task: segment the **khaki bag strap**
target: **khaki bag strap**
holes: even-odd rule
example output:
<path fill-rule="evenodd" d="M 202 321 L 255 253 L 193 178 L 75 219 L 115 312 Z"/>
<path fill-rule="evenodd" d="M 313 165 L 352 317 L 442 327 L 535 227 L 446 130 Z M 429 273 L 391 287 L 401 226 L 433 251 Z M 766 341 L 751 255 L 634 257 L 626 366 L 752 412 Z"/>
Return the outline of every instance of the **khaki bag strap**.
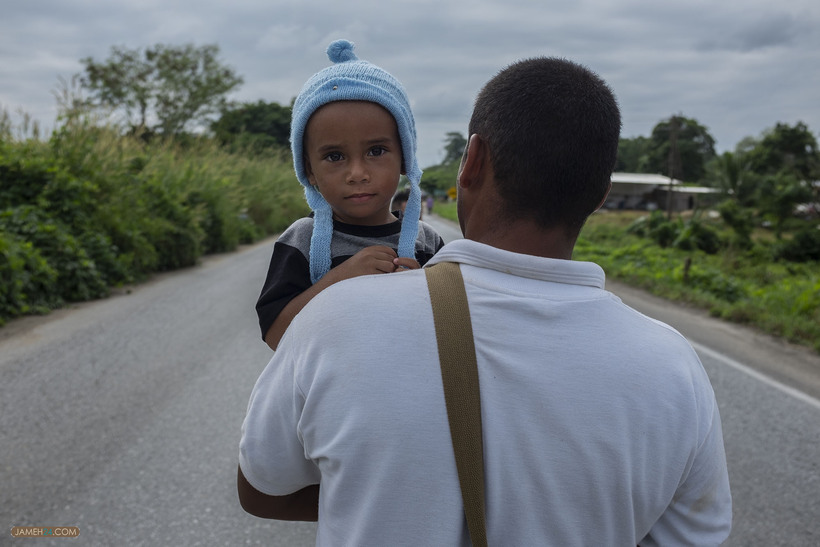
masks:
<path fill-rule="evenodd" d="M 473 545 L 482 547 L 487 545 L 484 499 L 483 447 L 478 374 L 473 334 L 465 288 L 459 265 L 451 262 L 442 262 L 424 269 L 432 305 L 447 412 L 469 534 Z"/>

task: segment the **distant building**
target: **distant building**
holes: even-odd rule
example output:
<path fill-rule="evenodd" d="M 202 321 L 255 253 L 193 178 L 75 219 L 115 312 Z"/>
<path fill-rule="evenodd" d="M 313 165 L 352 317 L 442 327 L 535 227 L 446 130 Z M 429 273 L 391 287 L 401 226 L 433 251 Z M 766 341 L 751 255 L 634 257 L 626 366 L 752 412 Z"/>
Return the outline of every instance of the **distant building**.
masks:
<path fill-rule="evenodd" d="M 690 210 L 712 202 L 708 197 L 720 192 L 716 188 L 683 186 L 681 182 L 663 175 L 652 174 L 614 172 L 611 177 L 612 188 L 604 207 L 608 209 L 627 209 L 652 210 L 657 209 L 666 210 L 667 206 L 668 194 L 671 188 L 672 193 L 671 206 L 674 211 Z"/>

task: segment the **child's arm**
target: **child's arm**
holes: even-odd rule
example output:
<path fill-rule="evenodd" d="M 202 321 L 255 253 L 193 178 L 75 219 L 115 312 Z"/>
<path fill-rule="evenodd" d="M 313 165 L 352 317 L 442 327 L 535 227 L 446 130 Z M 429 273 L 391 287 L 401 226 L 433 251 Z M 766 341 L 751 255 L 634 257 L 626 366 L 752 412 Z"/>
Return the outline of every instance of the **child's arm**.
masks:
<path fill-rule="evenodd" d="M 361 250 L 344 262 L 333 268 L 314 284 L 291 300 L 281 311 L 265 335 L 264 339 L 271 349 L 275 350 L 282 336 L 293 319 L 304 306 L 317 294 L 329 286 L 339 281 L 363 275 L 394 272 L 398 269 L 411 268 L 418 268 L 418 263 L 414 259 L 398 258 L 394 250 L 385 246 L 370 246 Z"/>

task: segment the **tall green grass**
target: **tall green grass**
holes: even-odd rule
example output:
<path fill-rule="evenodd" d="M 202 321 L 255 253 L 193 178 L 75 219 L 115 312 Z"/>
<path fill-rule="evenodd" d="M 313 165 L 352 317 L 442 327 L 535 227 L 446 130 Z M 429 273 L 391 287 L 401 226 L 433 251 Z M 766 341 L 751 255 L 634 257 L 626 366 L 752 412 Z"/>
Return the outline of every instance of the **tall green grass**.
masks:
<path fill-rule="evenodd" d="M 0 127 L 0 322 L 20 315 L 45 312 L 68 302 L 104 297 L 111 287 L 144 279 L 152 273 L 194 265 L 205 254 L 227 251 L 281 230 L 308 211 L 301 187 L 295 179 L 289 157 L 280 153 L 260 154 L 229 153 L 207 138 L 164 140 L 125 136 L 80 116 L 67 119 L 47 140 L 15 137 L 6 125 Z"/>
<path fill-rule="evenodd" d="M 455 200 L 450 202 L 436 202 L 434 206 L 434 213 L 442 217 L 454 222 L 458 222 L 457 209 Z"/>

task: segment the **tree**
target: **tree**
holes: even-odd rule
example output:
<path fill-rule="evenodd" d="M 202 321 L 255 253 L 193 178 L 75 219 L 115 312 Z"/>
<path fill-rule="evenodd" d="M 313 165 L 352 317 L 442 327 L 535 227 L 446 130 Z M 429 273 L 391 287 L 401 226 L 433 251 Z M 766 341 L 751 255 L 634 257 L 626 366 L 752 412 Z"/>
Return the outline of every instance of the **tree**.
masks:
<path fill-rule="evenodd" d="M 809 201 L 813 194 L 806 181 L 798 179 L 796 174 L 781 171 L 776 174 L 766 176 L 759 188 L 758 206 L 763 214 L 774 220 L 774 232 L 777 239 L 781 239 L 786 221 L 793 216 L 797 205 Z"/>
<path fill-rule="evenodd" d="M 756 197 L 756 192 L 761 177 L 750 170 L 747 154 L 739 150 L 735 152 L 725 152 L 721 155 L 714 158 L 708 166 L 706 182 L 724 192 L 727 196 L 741 206 L 752 206 Z"/>
<path fill-rule="evenodd" d="M 647 172 L 666 174 L 676 179 L 688 182 L 700 182 L 706 174 L 706 164 L 715 157 L 715 142 L 707 128 L 699 124 L 696 120 L 677 115 L 657 124 L 653 130 L 650 140 L 647 161 Z"/>
<path fill-rule="evenodd" d="M 635 138 L 623 138 L 619 139 L 618 155 L 615 168 L 615 171 L 621 172 L 642 173 L 647 172 L 648 155 L 649 145 L 651 141 L 646 137 L 640 136 Z"/>
<path fill-rule="evenodd" d="M 250 149 L 258 151 L 271 148 L 285 148 L 289 147 L 289 141 L 292 107 L 280 105 L 274 102 L 268 103 L 261 100 L 255 103 L 245 103 L 229 106 L 224 109 L 219 119 L 210 124 L 215 137 L 223 144 L 235 149 L 239 148 Z"/>
<path fill-rule="evenodd" d="M 144 50 L 113 47 L 107 60 L 99 63 L 90 57 L 80 60 L 86 68 L 80 83 L 89 93 L 91 106 L 124 111 L 128 123 L 133 129 L 155 131 L 167 135 L 180 133 L 195 124 L 203 124 L 226 104 L 226 95 L 244 81 L 232 69 L 223 65 L 217 58 L 220 49 L 215 44 L 196 47 L 191 44 L 176 47 L 159 44 Z"/>
<path fill-rule="evenodd" d="M 445 153 L 444 159 L 440 164 L 423 168 L 424 172 L 420 185 L 423 190 L 432 194 L 440 194 L 455 186 L 456 180 L 461 158 L 467 143 L 467 139 L 460 132 L 448 132 L 446 136 L 444 149 Z"/>
<path fill-rule="evenodd" d="M 762 175 L 775 174 L 781 172 L 791 173 L 805 181 L 816 180 L 820 175 L 820 155 L 816 139 L 804 123 L 798 122 L 793 128 L 787 124 L 777 123 L 775 127 L 765 132 L 762 139 L 750 150 L 749 155 L 751 169 Z"/>
<path fill-rule="evenodd" d="M 453 162 L 447 165 L 441 164 L 425 168 L 423 174 L 420 186 L 425 192 L 435 195 L 444 193 L 456 184 L 459 163 Z"/>
<path fill-rule="evenodd" d="M 444 146 L 445 156 L 441 165 L 449 165 L 458 162 L 459 164 L 467 144 L 467 139 L 459 132 L 447 132 L 445 139 L 445 148 Z"/>
<path fill-rule="evenodd" d="M 718 211 L 724 223 L 732 229 L 734 233 L 734 237 L 730 239 L 729 244 L 732 247 L 737 247 L 741 249 L 750 249 L 753 245 L 751 235 L 755 225 L 754 222 L 753 213 L 751 209 L 741 207 L 736 200 L 729 199 L 718 205 Z"/>

